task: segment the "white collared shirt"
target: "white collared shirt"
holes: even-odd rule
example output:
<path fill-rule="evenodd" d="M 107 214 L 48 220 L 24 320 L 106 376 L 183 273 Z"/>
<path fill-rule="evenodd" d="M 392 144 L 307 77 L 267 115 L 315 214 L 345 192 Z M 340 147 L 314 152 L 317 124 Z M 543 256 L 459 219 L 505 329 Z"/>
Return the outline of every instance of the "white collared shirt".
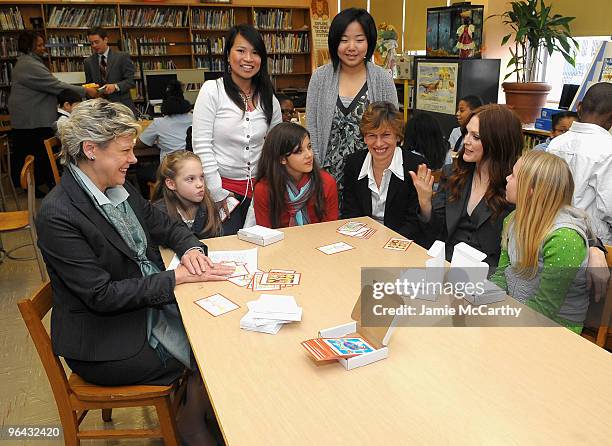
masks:
<path fill-rule="evenodd" d="M 368 151 L 359 174 L 358 181 L 368 176 L 368 186 L 371 192 L 372 208 L 372 217 L 383 225 L 384 221 L 385 206 L 392 173 L 401 180 L 404 181 L 403 157 L 401 148 L 396 147 L 389 167 L 384 170 L 380 186 L 380 189 L 376 183 L 373 170 L 372 156 Z"/>
<path fill-rule="evenodd" d="M 230 192 L 222 189 L 221 177 L 238 180 L 253 180 L 255 176 L 265 137 L 270 129 L 283 121 L 278 100 L 273 96 L 272 100 L 273 110 L 271 124 L 267 124 L 265 115 L 259 100 L 255 110 L 243 112 L 227 95 L 222 79 L 205 81 L 200 91 L 194 107 L 192 134 L 193 150 L 201 159 L 208 188 L 214 201 L 218 202 L 226 198 Z"/>
<path fill-rule="evenodd" d="M 71 164 L 77 174 L 89 191 L 95 198 L 97 202 L 100 206 L 106 204 L 111 204 L 115 207 L 119 206 L 122 203 L 129 197 L 129 194 L 125 188 L 121 185 L 109 188 L 102 192 L 85 173 L 76 166 L 77 165 Z"/>
<path fill-rule="evenodd" d="M 110 47 L 107 47 L 106 51 L 102 54 L 98 54 L 98 61 L 100 64 L 102 56 L 104 56 L 106 60 L 106 61 L 108 65 L 108 56 L 110 51 Z"/>
<path fill-rule="evenodd" d="M 574 187 L 573 206 L 584 210 L 589 214 L 594 232 L 606 244 L 612 244 L 612 136 L 606 129 L 594 124 L 574 122 L 566 133 L 551 140 L 547 151 L 564 159 L 568 164 L 573 175 Z"/>

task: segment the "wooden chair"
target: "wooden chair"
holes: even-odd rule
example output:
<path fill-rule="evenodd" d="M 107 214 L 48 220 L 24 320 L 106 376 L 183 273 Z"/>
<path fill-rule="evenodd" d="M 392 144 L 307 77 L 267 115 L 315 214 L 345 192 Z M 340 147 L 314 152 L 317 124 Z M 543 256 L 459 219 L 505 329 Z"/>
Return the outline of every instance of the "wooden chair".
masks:
<path fill-rule="evenodd" d="M 176 409 L 171 403 L 171 395 L 178 385 L 165 386 L 136 385 L 132 386 L 102 387 L 87 383 L 73 372 L 68 378 L 58 357 L 53 351 L 50 337 L 41 320 L 52 308 L 52 291 L 50 282 L 46 282 L 36 292 L 32 298 L 19 301 L 18 306 L 42 362 L 53 392 L 63 428 L 65 445 L 80 445 L 81 440 L 89 439 L 150 438 L 163 438 L 166 445 L 173 446 L 178 445 L 177 433 L 174 414 Z M 79 427 L 89 410 L 101 409 L 103 421 L 111 421 L 112 408 L 143 407 L 152 405 L 156 408 L 160 427 L 155 429 L 109 429 L 107 425 L 103 430 L 83 430 Z M 175 402 L 181 398 L 177 396 Z"/>
<path fill-rule="evenodd" d="M 21 187 L 27 191 L 28 210 L 24 211 L 20 211 L 4 212 L 0 213 L 0 233 L 21 230 L 29 230 L 31 237 L 36 260 L 37 260 L 42 280 L 46 281 L 46 270 L 40 253 L 37 246 L 37 235 L 34 222 L 36 210 L 35 197 L 34 166 L 34 157 L 31 155 L 27 155 L 20 177 Z M 28 244 L 19 246 L 6 253 L 6 257 L 16 260 L 32 260 L 32 258 L 23 258 L 14 256 L 10 253 Z"/>
<path fill-rule="evenodd" d="M 8 180 L 9 186 L 12 192 L 16 205 L 16 210 L 20 209 L 16 192 L 11 176 L 10 148 L 7 134 L 0 136 L 0 193 L 3 205 L 2 210 L 6 210 L 6 198 L 3 183 L 4 180 Z"/>
<path fill-rule="evenodd" d="M 587 322 L 594 319 L 589 315 L 594 313 L 599 317 L 595 322 L 595 327 L 588 327 L 586 321 L 582 334 L 583 337 L 603 348 L 611 344 L 607 341 L 612 339 L 612 328 L 610 324 L 612 317 L 612 277 L 608 284 L 606 297 L 604 302 L 598 305 L 592 302 L 587 315 Z M 606 249 L 608 253 L 606 257 L 608 268 L 612 268 L 612 246 L 606 245 Z"/>
<path fill-rule="evenodd" d="M 45 139 L 44 143 L 49 160 L 54 179 L 56 185 L 59 184 L 61 179 L 57 163 L 57 159 L 59 158 L 59 153 L 61 149 L 61 141 L 56 137 L 51 137 L 53 138 Z"/>

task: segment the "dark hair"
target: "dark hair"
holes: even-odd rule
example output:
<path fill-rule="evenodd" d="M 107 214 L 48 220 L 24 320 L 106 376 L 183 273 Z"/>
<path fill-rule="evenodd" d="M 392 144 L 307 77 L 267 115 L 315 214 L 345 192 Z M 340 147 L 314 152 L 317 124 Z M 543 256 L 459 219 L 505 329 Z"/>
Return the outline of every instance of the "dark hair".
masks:
<path fill-rule="evenodd" d="M 466 102 L 471 110 L 475 110 L 483 105 L 483 101 L 482 100 L 479 96 L 473 95 L 468 95 L 463 97 L 459 100 Z"/>
<path fill-rule="evenodd" d="M 60 106 L 64 106 L 62 105 L 67 102 L 71 104 L 77 103 L 82 101 L 80 94 L 72 90 L 68 89 L 64 89 L 59 93 L 58 98 L 58 103 Z"/>
<path fill-rule="evenodd" d="M 27 30 L 20 33 L 18 37 L 18 50 L 24 54 L 28 54 L 34 50 L 36 44 L 39 37 L 44 40 L 44 36 L 35 31 Z"/>
<path fill-rule="evenodd" d="M 601 82 L 592 85 L 587 91 L 581 102 L 580 116 L 587 115 L 600 115 L 602 116 L 612 114 L 612 83 L 606 82 Z"/>
<path fill-rule="evenodd" d="M 492 211 L 493 218 L 497 218 L 509 204 L 506 200 L 506 177 L 510 174 L 515 163 L 522 153 L 523 145 L 522 124 L 516 113 L 504 105 L 488 104 L 476 109 L 471 118 L 478 115 L 479 121 L 479 134 L 483 149 L 483 156 L 482 161 L 488 160 L 489 182 L 488 188 L 484 196 L 487 204 Z M 450 202 L 457 201 L 470 176 L 474 172 L 475 164 L 463 161 L 464 147 L 458 152 L 458 157 L 453 166 L 453 170 L 446 185 Z"/>
<path fill-rule="evenodd" d="M 424 112 L 420 112 L 412 115 L 412 116 L 405 125 L 403 148 L 407 150 L 411 150 L 422 154 L 426 160 L 429 168 L 436 170 L 440 169 L 444 164 L 445 158 L 449 148 L 449 143 L 443 136 L 442 131 L 438 122 L 434 117 L 429 114 Z"/>
<path fill-rule="evenodd" d="M 279 227 L 281 211 L 287 208 L 287 182 L 291 180 L 285 166 L 280 163 L 282 159 L 296 153 L 299 149 L 305 137 L 310 137 L 309 132 L 303 127 L 297 124 L 289 122 L 284 122 L 275 126 L 268 134 L 265 140 L 258 166 L 257 182 L 265 178 L 269 187 L 270 219 L 273 228 Z M 310 195 L 315 197 L 315 213 L 319 220 L 323 219 L 325 215 L 324 197 L 320 169 L 315 157 L 313 157 L 313 169 L 311 175 L 313 185 Z"/>
<path fill-rule="evenodd" d="M 293 100 L 288 96 L 284 94 L 278 93 L 274 95 L 276 96 L 276 97 L 280 104 L 281 103 L 285 101 L 289 101 L 293 102 Z"/>
<path fill-rule="evenodd" d="M 176 177 L 180 169 L 183 162 L 189 160 L 200 162 L 200 158 L 192 152 L 183 150 L 172 152 L 163 158 L 158 169 L 155 183 L 151 200 L 153 202 L 163 199 L 165 204 L 168 215 L 175 220 L 183 221 L 178 209 L 185 210 L 177 191 L 169 189 L 166 185 L 166 179 L 170 179 L 176 182 Z M 200 205 L 206 212 L 208 220 L 201 233 L 208 233 L 214 236 L 221 235 L 222 231 L 222 224 L 219 214 L 205 183 L 204 186 L 204 196 Z"/>
<path fill-rule="evenodd" d="M 106 29 L 103 28 L 98 26 L 94 26 L 87 31 L 87 36 L 96 35 L 98 35 L 103 39 L 108 37 L 108 33 L 107 33 Z"/>
<path fill-rule="evenodd" d="M 570 111 L 561 111 L 563 112 L 555 113 L 552 117 L 552 129 L 554 130 L 561 119 L 567 118 L 571 118 L 578 119 L 578 115 L 576 112 Z"/>
<path fill-rule="evenodd" d="M 192 110 L 192 106 L 188 101 L 184 99 L 181 81 L 176 80 L 170 80 L 166 86 L 164 97 L 161 108 L 162 115 L 174 115 L 187 113 Z"/>
<path fill-rule="evenodd" d="M 268 74 L 267 59 L 267 51 L 262 36 L 253 26 L 245 24 L 240 24 L 232 27 L 228 32 L 226 36 L 226 44 L 223 53 L 225 64 L 223 79 L 224 87 L 229 98 L 241 109 L 246 112 L 246 107 L 239 88 L 232 79 L 230 70 L 229 55 L 237 35 L 239 34 L 251 44 L 260 56 L 261 60 L 260 68 L 257 74 L 251 79 L 254 87 L 253 96 L 253 100 L 258 99 L 261 103 L 268 125 L 271 123 L 273 111 L 273 87 Z"/>
<path fill-rule="evenodd" d="M 368 43 L 368 49 L 364 61 L 364 63 L 371 59 L 376 46 L 377 36 L 376 26 L 373 18 L 365 9 L 355 8 L 348 8 L 340 12 L 333 18 L 328 35 L 328 47 L 334 70 L 337 70 L 340 62 L 337 50 L 346 29 L 351 23 L 355 22 L 359 23 L 362 27 Z"/>

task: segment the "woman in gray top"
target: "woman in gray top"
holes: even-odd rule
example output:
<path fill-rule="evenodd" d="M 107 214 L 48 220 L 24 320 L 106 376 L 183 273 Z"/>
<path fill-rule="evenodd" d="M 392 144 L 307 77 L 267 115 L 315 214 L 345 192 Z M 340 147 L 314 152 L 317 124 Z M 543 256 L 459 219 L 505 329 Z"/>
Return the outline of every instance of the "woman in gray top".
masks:
<path fill-rule="evenodd" d="M 344 157 L 366 147 L 359 130 L 359 122 L 369 102 L 386 101 L 398 106 L 397 94 L 391 74 L 370 62 L 375 47 L 377 36 L 376 26 L 371 15 L 364 9 L 349 8 L 342 11 L 334 17 L 329 30 L 328 45 L 332 62 L 320 67 L 313 73 L 308 88 L 306 110 L 307 126 L 311 136 L 312 147 L 321 166 L 334 176 L 338 185 L 340 202 L 343 185 Z"/>
<path fill-rule="evenodd" d="M 21 33 L 18 38 L 18 48 L 22 53 L 12 71 L 12 82 L 8 105 L 12 130 L 11 134 L 13 151 L 11 167 L 14 182 L 18 183 L 19 174 L 25 158 L 29 154 L 33 154 L 36 158 L 35 166 L 37 183 L 51 185 L 52 179 L 50 167 L 43 141 L 54 136 L 53 124 L 57 119 L 58 94 L 66 89 L 77 92 L 81 96 L 97 97 L 97 92 L 95 88 L 86 88 L 65 83 L 60 81 L 52 74 L 44 63 L 45 49 L 45 42 L 43 37 L 34 31 L 29 30 Z"/>

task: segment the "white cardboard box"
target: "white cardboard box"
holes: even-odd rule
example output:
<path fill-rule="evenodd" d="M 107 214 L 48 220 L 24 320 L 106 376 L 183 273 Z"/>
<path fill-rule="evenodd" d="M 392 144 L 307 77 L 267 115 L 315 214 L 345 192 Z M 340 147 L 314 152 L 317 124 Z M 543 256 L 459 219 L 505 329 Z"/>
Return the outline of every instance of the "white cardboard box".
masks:
<path fill-rule="evenodd" d="M 358 335 L 365 339 L 372 347 L 376 348 L 375 351 L 350 358 L 336 360 L 347 370 L 351 370 L 387 358 L 389 354 L 388 344 L 393 331 L 395 327 L 395 317 L 389 316 L 384 317 L 385 326 L 381 327 L 365 327 L 361 326 L 361 297 L 366 293 L 372 293 L 372 286 L 365 286 L 354 307 L 351 316 L 354 321 L 325 329 L 319 331 L 319 337 L 333 338 L 342 337 L 350 335 Z M 382 300 L 389 299 L 397 302 L 402 297 L 393 295 L 390 296 L 386 295 Z"/>
<path fill-rule="evenodd" d="M 262 246 L 266 246 L 284 239 L 284 233 L 276 229 L 272 229 L 257 225 L 251 227 L 240 229 L 237 234 L 239 239 Z"/>

